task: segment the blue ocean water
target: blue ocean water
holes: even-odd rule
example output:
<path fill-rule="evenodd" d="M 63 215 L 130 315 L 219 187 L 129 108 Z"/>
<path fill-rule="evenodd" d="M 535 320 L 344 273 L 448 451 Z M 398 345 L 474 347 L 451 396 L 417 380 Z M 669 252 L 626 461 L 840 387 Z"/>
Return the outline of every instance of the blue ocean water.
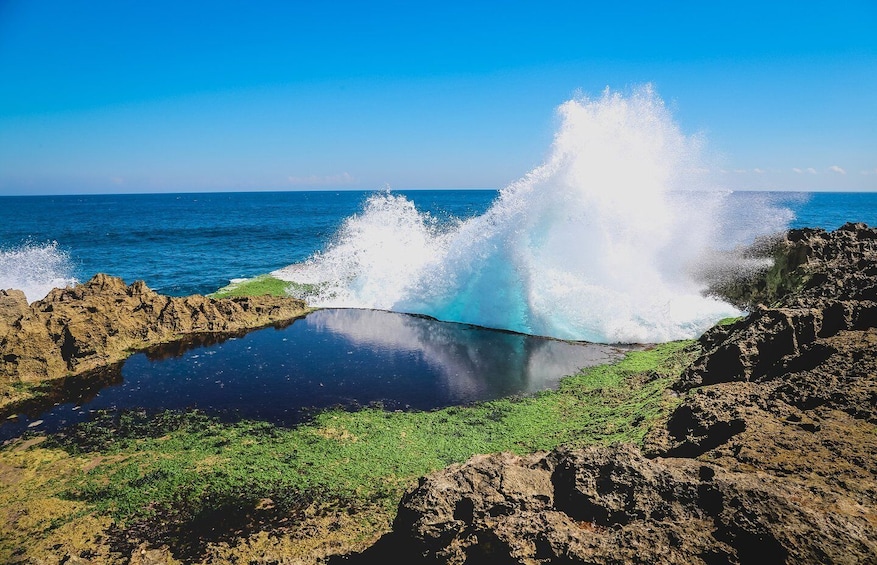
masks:
<path fill-rule="evenodd" d="M 796 228 L 811 227 L 816 227 L 828 230 L 833 230 L 848 222 L 863 222 L 872 227 L 877 227 L 877 192 L 836 193 L 828 192 L 816 192 L 812 193 L 767 193 L 781 204 L 789 207 L 795 215 L 790 227 Z"/>
<path fill-rule="evenodd" d="M 592 194 L 526 186 L 507 191 L 292 192 L 0 197 L 0 288 L 22 288 L 30 300 L 38 300 L 52 288 L 86 280 L 100 271 L 128 281 L 143 280 L 152 288 L 169 296 L 212 292 L 235 280 L 294 266 L 289 278 L 325 289 L 321 296 L 303 296 L 313 305 L 382 309 L 423 314 L 441 319 L 558 338 L 608 343 L 654 342 L 695 337 L 720 318 L 736 314 L 736 309 L 701 298 L 684 273 L 704 249 L 749 243 L 753 237 L 788 227 L 810 226 L 833 229 L 850 220 L 877 225 L 877 193 L 801 193 L 781 192 L 673 193 L 653 204 L 614 194 L 611 200 Z"/>
<path fill-rule="evenodd" d="M 326 245 L 346 217 L 360 212 L 369 192 L 348 191 L 322 192 L 292 192 L 210 193 L 0 197 L 0 288 L 7 288 L 15 282 L 51 276 L 40 271 L 50 258 L 36 251 L 57 244 L 57 250 L 67 256 L 70 275 L 82 282 L 101 271 L 128 281 L 143 280 L 154 290 L 173 296 L 213 292 L 233 279 L 259 275 L 303 260 Z M 457 191 L 404 191 L 419 209 L 431 213 L 438 221 L 481 214 L 495 197 L 496 191 L 461 190 Z"/>
<path fill-rule="evenodd" d="M 231 279 L 251 277 L 300 262 L 326 247 L 346 219 L 361 212 L 371 192 L 344 191 L 322 192 L 209 193 L 0 197 L 0 288 L 52 274 L 41 272 L 56 255 L 35 252 L 55 249 L 68 264 L 49 266 L 83 282 L 99 271 L 123 278 L 127 283 L 142 279 L 152 288 L 168 295 L 207 294 L 227 284 Z M 877 225 L 877 193 L 740 192 L 729 195 L 738 209 L 746 211 L 750 203 L 788 208 L 794 216 L 788 227 L 819 227 L 831 230 L 850 220 Z M 491 190 L 394 191 L 410 200 L 418 211 L 427 213 L 438 223 L 483 214 L 499 194 Z"/>

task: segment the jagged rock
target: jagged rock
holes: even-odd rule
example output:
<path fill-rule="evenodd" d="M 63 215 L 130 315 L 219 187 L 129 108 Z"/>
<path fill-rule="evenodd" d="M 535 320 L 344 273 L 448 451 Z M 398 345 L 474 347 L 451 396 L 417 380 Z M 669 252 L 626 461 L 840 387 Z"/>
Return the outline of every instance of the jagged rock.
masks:
<path fill-rule="evenodd" d="M 775 268 L 759 279 L 737 284 L 734 297 L 756 305 L 745 319 L 709 330 L 699 341 L 703 354 L 685 370 L 673 388 L 684 397 L 665 425 L 652 430 L 641 449 L 631 446 L 598 447 L 517 457 L 506 454 L 478 457 L 422 479 L 401 501 L 394 530 L 381 549 L 386 554 L 433 563 L 877 563 L 877 231 L 860 224 L 848 224 L 830 234 L 822 230 L 793 230 L 771 248 L 776 258 Z"/>
<path fill-rule="evenodd" d="M 781 238 L 771 237 L 760 240 L 742 252 L 743 256 L 770 258 L 772 264 L 769 269 L 743 279 L 723 278 L 713 282 L 711 292 L 742 307 L 750 309 L 759 304 L 774 306 L 781 301 L 788 303 L 800 299 L 806 301 L 813 298 L 843 298 L 847 300 L 877 300 L 877 264 L 873 261 L 877 253 L 877 230 L 860 223 L 848 223 L 830 233 L 822 229 L 807 228 L 790 230 Z"/>
<path fill-rule="evenodd" d="M 526 514 L 550 508 L 553 497 L 551 478 L 554 462 L 541 454 L 523 457 L 506 454 L 475 456 L 465 464 L 448 467 L 447 472 L 421 480 L 418 489 L 406 495 L 399 508 L 394 528 L 407 531 L 415 530 L 429 552 L 449 562 L 463 562 L 468 552 L 485 549 L 486 538 L 477 536 L 470 528 L 476 522 L 501 523 L 504 517 Z M 508 547 L 509 552 L 517 554 L 532 553 L 531 543 L 521 539 L 521 547 Z M 513 541 L 494 539 L 493 544 Z"/>
<path fill-rule="evenodd" d="M 218 299 L 196 295 L 185 297 L 169 297 L 158 294 L 139 281 L 128 286 L 119 278 L 98 274 L 86 283 L 71 288 L 54 290 L 44 299 L 29 306 L 20 291 L 0 291 L 0 404 L 10 399 L 5 395 L 13 382 L 34 383 L 82 373 L 123 359 L 132 351 L 197 333 L 232 332 L 291 320 L 308 312 L 305 303 L 297 299 L 266 296 Z"/>
<path fill-rule="evenodd" d="M 6 336 L 16 322 L 22 318 L 28 311 L 28 303 L 24 292 L 17 290 L 0 290 L 0 339 Z"/>
<path fill-rule="evenodd" d="M 393 529 L 408 533 L 412 554 L 443 563 L 717 563 L 751 563 L 812 562 L 816 556 L 824 562 L 864 562 L 877 551 L 868 509 L 851 500 L 815 495 L 806 486 L 763 473 L 729 471 L 717 465 L 689 459 L 644 457 L 635 447 L 623 445 L 516 457 L 505 454 L 476 458 L 463 465 L 454 466 L 425 479 L 404 497 Z M 537 488 L 528 492 L 519 488 L 530 483 Z"/>

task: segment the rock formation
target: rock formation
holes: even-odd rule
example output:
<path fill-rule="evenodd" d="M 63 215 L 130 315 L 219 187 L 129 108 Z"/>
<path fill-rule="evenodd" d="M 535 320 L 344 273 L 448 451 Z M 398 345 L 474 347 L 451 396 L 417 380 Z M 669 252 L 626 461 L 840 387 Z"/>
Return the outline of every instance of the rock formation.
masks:
<path fill-rule="evenodd" d="M 793 230 L 771 250 L 778 259 L 770 273 L 736 285 L 736 300 L 755 304 L 750 315 L 732 325 L 716 327 L 698 340 L 702 353 L 674 385 L 681 402 L 664 426 L 652 431 L 642 447 L 623 445 L 517 456 L 506 454 L 480 456 L 422 479 L 401 501 L 393 532 L 370 554 L 406 555 L 410 562 L 467 563 L 877 563 L 877 230 L 851 223 L 831 233 L 820 230 Z"/>
<path fill-rule="evenodd" d="M 22 398 L 17 383 L 31 384 L 78 374 L 122 360 L 132 352 L 155 344 L 173 341 L 186 334 L 232 332 L 291 320 L 308 312 L 303 301 L 271 296 L 213 299 L 197 295 L 177 298 L 160 295 L 139 281 L 127 286 L 121 279 L 99 274 L 86 283 L 71 288 L 54 290 L 44 299 L 29 306 L 23 293 L 16 290 L 0 291 L 0 406 Z"/>

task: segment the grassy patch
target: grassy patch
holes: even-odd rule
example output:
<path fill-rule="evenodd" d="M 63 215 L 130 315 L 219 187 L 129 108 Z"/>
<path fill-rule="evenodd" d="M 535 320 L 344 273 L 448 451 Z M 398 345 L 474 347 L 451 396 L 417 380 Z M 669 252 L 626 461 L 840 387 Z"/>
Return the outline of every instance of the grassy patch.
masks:
<path fill-rule="evenodd" d="M 214 298 L 224 298 L 244 296 L 258 296 L 262 295 L 283 296 L 288 296 L 292 283 L 278 279 L 270 275 L 262 275 L 239 282 L 230 284 L 207 296 Z"/>
<path fill-rule="evenodd" d="M 28 508 L 48 499 L 61 510 L 51 513 L 52 529 L 89 519 L 115 554 L 126 555 L 141 541 L 169 545 L 177 557 L 192 562 L 211 556 L 228 560 L 267 559 L 272 556 L 314 555 L 339 542 L 349 549 L 360 548 L 388 529 L 401 494 L 417 477 L 480 453 L 507 451 L 525 453 L 565 445 L 574 447 L 597 443 L 640 442 L 649 428 L 675 405 L 665 389 L 694 355 L 690 342 L 676 342 L 632 353 L 616 364 L 591 368 L 563 380 L 558 391 L 427 412 L 387 412 L 372 408 L 356 412 L 331 411 L 320 414 L 313 423 L 290 430 L 259 422 L 224 424 L 197 412 L 181 413 L 104 415 L 39 444 L 23 447 L 20 441 L 0 447 L 0 470 L 17 466 L 22 453 L 36 462 L 47 460 L 60 467 L 26 492 L 15 486 L 16 508 Z M 35 530 L 7 520 L 0 535 L 0 561 L 8 561 L 12 554 L 6 544 L 46 536 L 46 524 Z"/>
<path fill-rule="evenodd" d="M 311 297 L 319 293 L 322 289 L 321 284 L 301 283 L 278 279 L 269 274 L 265 274 L 239 282 L 232 283 L 207 296 L 214 298 L 226 298 L 230 297 L 267 295 L 280 296 L 292 296 L 306 301 Z"/>

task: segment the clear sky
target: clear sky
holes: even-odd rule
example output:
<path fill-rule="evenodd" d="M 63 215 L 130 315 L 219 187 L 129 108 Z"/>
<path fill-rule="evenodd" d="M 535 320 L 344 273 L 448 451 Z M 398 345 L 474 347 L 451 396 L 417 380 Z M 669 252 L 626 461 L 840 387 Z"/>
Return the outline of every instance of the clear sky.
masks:
<path fill-rule="evenodd" d="M 722 183 L 732 189 L 877 190 L 877 1 L 590 2 L 368 1 L 209 2 L 96 0 L 92 1 L 0 0 L 0 194 L 162 191 L 423 188 L 502 188 L 543 161 L 557 125 L 556 107 L 579 92 L 597 98 L 606 86 L 622 91 L 651 82 L 685 133 L 704 135 Z"/>

